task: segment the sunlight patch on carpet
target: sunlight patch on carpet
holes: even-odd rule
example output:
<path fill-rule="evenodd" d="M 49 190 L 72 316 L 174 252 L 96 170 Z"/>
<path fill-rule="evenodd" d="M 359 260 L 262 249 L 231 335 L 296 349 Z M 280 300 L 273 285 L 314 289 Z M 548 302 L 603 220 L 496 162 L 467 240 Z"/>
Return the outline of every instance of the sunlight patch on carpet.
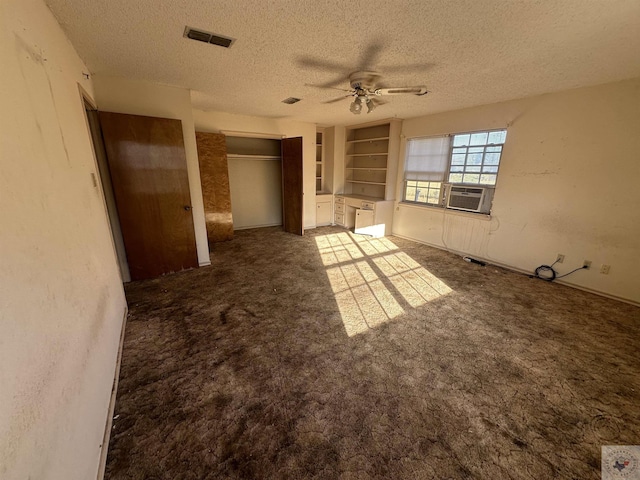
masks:
<path fill-rule="evenodd" d="M 346 332 L 350 337 L 376 327 L 406 312 L 405 308 L 417 308 L 435 299 L 452 291 L 448 286 L 400 249 L 389 238 L 374 238 L 344 232 L 316 237 L 317 248 L 321 257 L 339 309 Z"/>

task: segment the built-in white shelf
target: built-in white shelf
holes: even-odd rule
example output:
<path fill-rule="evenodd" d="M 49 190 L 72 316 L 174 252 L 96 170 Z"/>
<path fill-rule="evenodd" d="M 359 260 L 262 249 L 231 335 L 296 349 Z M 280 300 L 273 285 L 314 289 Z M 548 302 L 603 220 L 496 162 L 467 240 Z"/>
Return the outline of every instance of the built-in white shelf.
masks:
<path fill-rule="evenodd" d="M 281 156 L 258 155 L 248 154 L 231 154 L 227 153 L 227 158 L 242 158 L 260 160 L 281 160 Z"/>
<path fill-rule="evenodd" d="M 363 143 L 370 142 L 370 143 L 378 141 L 384 141 L 389 139 L 389 137 L 378 137 L 374 138 L 361 139 L 353 140 L 349 140 L 345 143 L 349 144 L 358 143 Z"/>
<path fill-rule="evenodd" d="M 384 168 L 380 167 L 381 168 L 375 167 L 344 167 L 348 170 L 359 170 L 382 171 L 386 171 L 387 169 L 388 168 Z"/>
<path fill-rule="evenodd" d="M 370 153 L 361 153 L 347 154 L 347 156 L 354 157 L 364 157 L 381 156 L 386 155 L 389 153 L 387 152 L 374 152 Z"/>
<path fill-rule="evenodd" d="M 378 185 L 385 186 L 386 184 L 387 183 L 381 182 L 372 182 L 368 181 L 352 180 L 348 180 L 347 178 L 346 183 L 359 184 Z"/>

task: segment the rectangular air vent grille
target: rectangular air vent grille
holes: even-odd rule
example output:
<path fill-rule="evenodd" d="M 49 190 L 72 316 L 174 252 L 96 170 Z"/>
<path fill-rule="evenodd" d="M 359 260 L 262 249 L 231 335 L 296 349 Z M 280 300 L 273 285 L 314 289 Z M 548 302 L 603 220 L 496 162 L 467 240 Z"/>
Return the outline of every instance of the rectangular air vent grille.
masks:
<path fill-rule="evenodd" d="M 235 40 L 231 38 L 226 37 L 215 34 L 202 30 L 192 28 L 187 26 L 184 32 L 184 37 L 202 42 L 220 46 L 225 48 L 229 48 Z"/>
<path fill-rule="evenodd" d="M 464 194 L 452 194 L 450 198 L 449 205 L 450 208 L 457 208 L 474 211 L 478 210 L 480 203 L 481 199 L 481 195 L 476 195 L 464 196 Z"/>
<path fill-rule="evenodd" d="M 300 98 L 290 97 L 283 100 L 282 103 L 289 104 L 293 104 L 298 102 L 301 100 Z"/>

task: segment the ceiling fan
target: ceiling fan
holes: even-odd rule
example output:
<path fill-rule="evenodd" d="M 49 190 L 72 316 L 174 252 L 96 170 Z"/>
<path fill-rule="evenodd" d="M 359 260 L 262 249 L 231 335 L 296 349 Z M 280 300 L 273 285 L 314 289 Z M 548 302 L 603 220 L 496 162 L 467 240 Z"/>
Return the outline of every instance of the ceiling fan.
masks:
<path fill-rule="evenodd" d="M 393 88 L 378 86 L 378 83 L 381 77 L 380 73 L 369 71 L 362 71 L 360 72 L 355 72 L 349 75 L 350 89 L 343 89 L 327 86 L 315 86 L 321 88 L 337 89 L 348 92 L 348 94 L 328 101 L 323 103 L 334 103 L 349 98 L 354 98 L 349 109 L 354 114 L 360 114 L 366 105 L 368 113 L 372 112 L 378 105 L 388 103 L 379 97 L 393 95 L 404 95 L 409 94 L 422 96 L 428 93 L 427 89 L 423 86 L 409 87 L 393 87 Z"/>
<path fill-rule="evenodd" d="M 303 56 L 298 58 L 299 65 L 304 68 L 319 69 L 326 72 L 341 72 L 339 76 L 324 84 L 318 85 L 309 85 L 317 88 L 334 89 L 349 93 L 339 98 L 330 100 L 323 103 L 332 103 L 349 98 L 353 99 L 349 110 L 355 114 L 360 114 L 366 105 L 368 114 L 377 106 L 388 103 L 381 97 L 391 95 L 400 95 L 411 94 L 421 96 L 428 92 L 425 86 L 397 88 L 388 88 L 380 83 L 381 75 L 375 66 L 384 48 L 383 41 L 379 40 L 371 43 L 362 50 L 358 63 L 357 70 L 345 79 L 344 73 L 350 65 L 309 56 Z M 390 65 L 378 67 L 386 73 L 413 72 L 427 70 L 433 65 L 426 63 Z M 346 80 L 349 81 L 350 89 L 336 88 Z"/>

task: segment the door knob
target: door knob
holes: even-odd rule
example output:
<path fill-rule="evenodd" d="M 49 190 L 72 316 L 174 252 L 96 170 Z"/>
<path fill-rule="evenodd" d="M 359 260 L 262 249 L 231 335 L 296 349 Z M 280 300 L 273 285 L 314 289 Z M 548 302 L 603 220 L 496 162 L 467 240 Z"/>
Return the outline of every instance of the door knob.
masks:
<path fill-rule="evenodd" d="M 185 211 L 191 211 L 192 207 L 188 205 L 187 205 L 183 207 Z"/>

